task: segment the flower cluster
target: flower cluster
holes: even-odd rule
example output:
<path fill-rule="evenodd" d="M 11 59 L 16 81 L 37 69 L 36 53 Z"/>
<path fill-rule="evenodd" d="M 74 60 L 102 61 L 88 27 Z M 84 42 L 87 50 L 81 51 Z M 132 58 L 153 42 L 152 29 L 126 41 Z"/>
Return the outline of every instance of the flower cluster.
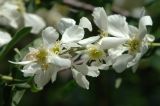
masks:
<path fill-rule="evenodd" d="M 35 14 L 29 13 L 26 12 L 23 0 L 1 0 L 0 3 L 0 26 L 3 26 L 11 28 L 16 29 L 23 27 L 32 27 L 31 33 L 32 32 L 34 34 L 38 34 L 46 25 L 42 18 Z M 0 47 L 8 43 L 12 39 L 10 34 L 6 31 L 2 29 L 0 29 Z"/>
<path fill-rule="evenodd" d="M 7 27 L 11 28 L 16 29 L 23 27 L 32 27 L 31 33 L 32 32 L 34 34 L 38 34 L 46 25 L 43 19 L 37 15 L 32 13 L 27 13 L 25 8 L 23 0 L 1 0 L 0 3 L 0 26 Z M 11 39 L 11 35 L 7 32 L 2 29 L 0 29 L 0 47 L 8 43 Z"/>
<path fill-rule="evenodd" d="M 46 26 L 45 23 L 42 18 L 35 14 L 26 12 L 26 8 L 25 8 L 23 0 L 1 0 L 0 5 L 0 25 L 1 25 L 9 27 L 16 29 L 17 29 L 24 26 L 25 27 L 29 26 L 33 28 L 32 29 L 31 32 L 35 34 L 37 34 Z"/>
<path fill-rule="evenodd" d="M 76 24 L 75 20 L 68 18 L 62 18 L 58 24 L 58 31 L 52 27 L 45 28 L 42 32 L 42 45 L 37 48 L 30 47 L 28 52 L 21 62 L 13 62 L 11 63 L 24 65 L 22 71 L 26 77 L 30 76 L 34 76 L 34 81 L 38 87 L 42 88 L 51 80 L 53 83 L 56 79 L 57 73 L 62 70 L 71 70 L 74 79 L 78 85 L 86 89 L 89 89 L 89 82 L 86 77 L 87 76 L 95 77 L 99 76 L 101 70 L 106 70 L 112 67 L 117 73 L 123 72 L 127 68 L 132 67 L 133 71 L 135 71 L 142 56 L 147 52 L 149 44 L 154 41 L 154 36 L 147 34 L 147 30 L 146 26 L 152 25 L 152 21 L 150 16 L 144 16 L 140 18 L 139 24 L 138 28 L 134 26 L 127 24 L 126 17 L 119 15 L 109 15 L 108 17 L 104 9 L 100 7 L 94 9 L 92 14 L 94 22 L 99 29 L 100 34 L 87 38 L 85 36 L 85 29 L 91 32 L 92 30 L 92 25 L 90 21 L 85 17 L 81 17 L 79 24 Z M 59 34 L 61 35 L 61 39 L 59 39 Z"/>

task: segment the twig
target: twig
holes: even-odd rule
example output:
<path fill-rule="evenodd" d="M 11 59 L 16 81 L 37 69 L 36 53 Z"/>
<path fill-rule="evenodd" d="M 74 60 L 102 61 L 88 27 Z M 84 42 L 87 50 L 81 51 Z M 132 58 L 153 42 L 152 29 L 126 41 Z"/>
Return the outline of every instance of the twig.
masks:
<path fill-rule="evenodd" d="M 94 7 L 94 6 L 86 3 L 75 0 L 63 0 L 63 3 L 70 6 L 83 9 L 84 10 L 93 11 Z"/>

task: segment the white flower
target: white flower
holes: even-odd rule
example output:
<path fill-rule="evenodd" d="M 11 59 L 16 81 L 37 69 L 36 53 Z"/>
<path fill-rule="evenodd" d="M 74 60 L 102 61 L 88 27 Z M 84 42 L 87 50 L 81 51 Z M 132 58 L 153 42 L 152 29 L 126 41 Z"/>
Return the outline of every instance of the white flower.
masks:
<path fill-rule="evenodd" d="M 0 11 L 0 23 L 1 25 L 10 26 L 17 29 L 18 28 L 22 27 L 23 26 L 27 27 L 28 26 L 32 27 L 32 28 L 31 32 L 35 34 L 39 33 L 42 29 L 46 26 L 45 23 L 42 18 L 37 15 L 29 13 L 26 12 L 25 9 L 23 2 L 24 1 L 17 0 L 19 1 L 15 0 L 12 0 L 14 1 L 6 1 L 2 3 L 4 4 L 1 4 Z"/>
<path fill-rule="evenodd" d="M 50 62 L 51 62 L 61 67 L 62 68 L 69 68 L 71 65 L 71 61 L 68 59 L 63 58 L 60 56 L 63 56 L 63 52 L 65 51 L 62 44 L 64 43 L 60 40 L 61 41 L 58 41 L 59 35 L 53 27 L 49 27 L 45 28 L 42 32 L 42 36 L 44 44 L 48 49 L 49 53 Z"/>
<path fill-rule="evenodd" d="M 55 55 L 51 57 L 49 54 L 49 52 L 44 49 L 38 49 L 40 50 L 35 50 L 31 52 L 27 55 L 26 55 L 25 59 L 30 58 L 32 59 L 32 63 L 30 63 L 25 66 L 24 67 L 22 71 L 26 77 L 27 76 L 35 75 L 34 78 L 34 80 L 38 87 L 42 87 L 47 84 L 50 80 L 50 78 L 53 83 L 56 80 L 57 72 L 63 69 L 68 68 L 70 67 L 71 63 L 69 59 L 62 58 L 60 57 L 61 56 Z"/>
<path fill-rule="evenodd" d="M 103 49 L 104 48 L 99 47 L 101 46 L 97 44 L 89 44 L 87 45 L 85 50 L 80 53 L 83 54 L 82 57 L 83 61 L 86 63 L 90 61 L 96 61 L 94 62 L 99 63 L 103 61 L 104 58 L 105 60 L 106 56 L 106 55 Z"/>
<path fill-rule="evenodd" d="M 104 9 L 100 7 L 96 7 L 98 8 L 95 8 L 92 15 L 94 18 L 94 20 L 95 24 L 99 27 L 101 31 L 100 36 L 102 37 L 100 41 L 99 42 L 99 43 L 103 49 L 108 49 L 117 47 L 125 42 L 128 38 L 128 34 L 129 32 L 128 27 L 128 23 L 126 22 L 126 18 L 124 16 L 118 15 L 113 15 L 107 16 L 107 15 Z M 109 36 L 110 35 L 112 36 Z"/>
<path fill-rule="evenodd" d="M 89 89 L 89 82 L 86 78 L 86 76 L 97 77 L 98 76 L 100 72 L 99 73 L 98 67 L 94 66 L 88 66 L 85 64 L 78 65 L 74 64 L 71 69 L 72 71 L 73 77 L 79 86 L 83 87 L 81 88 Z"/>
<path fill-rule="evenodd" d="M 19 27 L 21 23 L 20 24 L 20 20 L 22 20 L 22 17 L 19 11 L 18 10 L 17 12 L 18 8 L 17 6 L 10 3 L 11 2 L 6 1 L 5 3 L 4 1 L 2 5 L 1 3 L 0 10 L 0 23 L 1 25 L 10 26 L 14 28 L 18 28 Z"/>
<path fill-rule="evenodd" d="M 70 18 L 62 18 L 58 23 L 57 28 L 58 26 L 58 30 L 59 30 L 62 35 L 66 29 L 72 26 L 75 26 L 76 24 L 76 21 Z M 92 26 L 90 22 L 86 17 L 82 17 L 80 20 L 80 21 L 79 25 L 76 26 L 78 26 L 82 28 L 86 28 L 90 31 L 92 31 Z"/>
<path fill-rule="evenodd" d="M 96 7 L 98 8 L 95 8 L 92 14 L 92 15 L 94 19 L 95 24 L 99 27 L 101 32 L 100 35 L 100 36 L 105 37 L 109 35 L 107 34 L 111 34 L 111 35 L 119 37 L 127 35 L 128 32 L 126 32 L 128 27 L 127 26 L 128 24 L 126 22 L 126 18 L 124 16 L 118 15 L 113 15 L 107 16 L 107 15 L 104 9 L 100 7 Z"/>
<path fill-rule="evenodd" d="M 75 20 L 68 18 L 62 18 L 58 24 L 58 26 L 57 26 L 59 30 L 62 35 L 62 41 L 67 43 L 70 42 L 76 42 L 76 43 L 84 38 L 84 28 L 86 28 L 90 31 L 92 31 L 92 26 L 90 22 L 86 17 L 82 17 L 80 20 L 79 26 L 78 24 L 77 26 Z"/>
<path fill-rule="evenodd" d="M 48 27 L 42 31 L 42 34 L 43 40 L 45 43 L 45 45 L 48 45 L 53 53 L 56 54 L 60 54 L 64 52 L 65 50 L 69 50 L 70 47 L 73 47 L 79 45 L 77 44 L 76 43 L 76 42 L 82 39 L 84 35 L 84 31 L 83 28 L 77 26 L 77 25 L 73 25 L 75 26 L 72 26 L 68 28 L 67 27 L 63 34 L 61 40 L 58 40 L 59 36 L 59 35 L 53 27 Z"/>
<path fill-rule="evenodd" d="M 80 40 L 84 37 L 84 31 L 82 27 L 75 25 L 74 25 L 65 29 L 64 33 L 63 31 L 62 39 L 58 41 L 59 35 L 53 27 L 48 27 L 42 31 L 43 47 L 41 48 L 36 49 L 30 48 L 30 52 L 26 55 L 22 62 L 11 62 L 17 64 L 21 64 L 25 65 L 22 71 L 22 73 L 23 71 L 25 76 L 33 76 L 34 74 L 34 80 L 38 87 L 43 87 L 51 78 L 52 82 L 55 81 L 56 77 L 58 71 L 68 68 L 71 66 L 71 62 L 69 58 L 68 60 L 63 53 L 67 50 L 66 47 L 69 43 L 73 48 L 72 42 L 73 44 Z M 35 71 L 32 71 L 33 70 Z"/>
<path fill-rule="evenodd" d="M 126 18 L 124 16 L 116 15 L 111 15 L 107 17 L 107 16 L 103 8 L 97 7 L 99 8 L 95 8 L 92 15 L 93 15 L 95 24 L 100 28 L 102 32 L 101 33 L 102 38 L 99 43 L 103 49 L 108 49 L 109 61 L 109 62 L 117 72 L 121 72 L 125 70 L 127 68 L 133 66 L 134 70 L 136 69 L 138 62 L 147 50 L 148 48 L 148 42 L 152 42 L 154 39 L 154 37 L 152 36 L 146 36 L 147 32 L 146 26 L 148 25 L 152 25 L 152 21 L 150 17 L 151 16 L 143 16 L 140 20 L 139 25 L 139 29 L 138 29 L 135 27 L 130 25 L 126 22 Z M 127 54 L 122 54 L 127 51 L 129 53 Z M 113 37 L 109 37 L 108 34 L 112 36 Z"/>
<path fill-rule="evenodd" d="M 100 38 L 98 37 L 92 37 L 82 40 L 84 36 L 84 32 L 83 28 L 86 28 L 90 30 L 88 31 L 92 31 L 92 27 L 91 24 L 87 18 L 84 17 L 80 19 L 80 21 L 79 25 L 74 25 L 77 23 L 72 19 L 66 18 L 62 18 L 58 25 L 60 31 L 62 35 L 62 39 L 60 40 L 65 44 L 66 42 L 67 46 L 69 43 L 71 44 L 69 48 L 72 47 L 82 47 L 86 44 L 89 44 L 94 42 Z M 89 82 L 86 78 L 86 76 L 98 77 L 97 76 L 99 75 L 99 71 L 97 66 L 88 66 L 84 61 L 81 63 L 80 64 L 74 61 L 74 58 L 72 64 L 71 68 L 73 77 L 76 81 L 78 85 L 86 89 L 89 89 Z M 93 56 L 94 60 L 96 57 Z M 76 42 L 78 45 L 75 44 Z M 73 42 L 71 43 L 69 42 Z M 78 56 L 77 54 L 76 56 Z M 81 61 L 80 59 L 79 61 Z M 80 30 L 77 30 L 78 29 Z M 73 43 L 74 42 L 74 45 Z M 78 46 L 79 45 L 81 46 Z"/>
<path fill-rule="evenodd" d="M 12 38 L 11 38 L 10 34 L 4 31 L 1 31 L 0 29 L 0 47 L 10 42 Z"/>
<path fill-rule="evenodd" d="M 71 69 L 72 71 L 73 77 L 76 81 L 78 85 L 86 89 L 89 89 L 89 82 L 86 77 L 87 76 L 95 77 L 99 76 L 100 72 L 99 69 L 106 70 L 108 69 L 108 64 L 104 64 L 104 62 L 108 59 L 106 58 L 106 54 L 103 49 L 103 48 L 99 47 L 101 46 L 97 44 L 87 44 L 86 47 L 86 49 L 79 51 L 76 52 L 78 53 L 72 60 L 72 65 Z M 77 59 L 78 57 L 78 61 Z"/>
<path fill-rule="evenodd" d="M 29 48 L 29 52 L 24 58 L 22 62 L 11 62 L 11 63 L 24 65 L 22 71 L 24 74 L 24 76 L 34 76 L 34 80 L 38 87 L 43 88 L 43 86 L 47 84 L 50 80 L 50 78 L 53 83 L 56 79 L 56 78 L 58 71 L 66 69 L 70 67 L 71 66 L 71 62 L 70 59 L 64 58 L 61 55 L 62 51 L 61 44 L 60 46 L 57 42 L 57 40 L 59 36 L 58 34 L 53 27 L 47 27 L 46 29 L 42 31 L 42 36 L 43 42 L 42 46 L 36 49 L 34 48 Z"/>
<path fill-rule="evenodd" d="M 87 29 L 92 30 L 92 27 L 90 22 L 87 18 L 83 17 L 80 20 L 79 26 L 78 24 L 77 26 L 75 20 L 68 18 L 62 18 L 58 24 L 57 26 L 60 33 L 61 33 L 62 37 L 60 41 L 59 41 L 61 46 L 65 48 L 66 50 L 70 50 L 70 49 L 79 47 L 81 46 L 77 43 L 80 41 L 84 38 L 84 28 L 89 28 Z M 87 25 L 84 25 L 85 24 Z"/>
<path fill-rule="evenodd" d="M 148 44 L 149 42 L 153 42 L 154 40 L 154 36 L 148 35 L 147 34 L 147 30 L 146 26 L 151 25 L 152 25 L 152 21 L 150 17 L 151 16 L 144 16 L 140 19 L 139 24 L 139 29 L 136 28 L 136 27 L 129 25 L 128 26 L 128 35 L 122 36 L 122 38 L 127 38 L 127 41 L 122 45 L 128 49 L 124 50 L 127 51 L 128 54 L 124 54 L 118 57 L 113 65 L 113 67 L 117 72 L 121 72 L 125 70 L 127 68 L 133 66 L 133 71 L 135 71 L 139 61 L 144 54 L 145 54 L 148 49 Z"/>
<path fill-rule="evenodd" d="M 27 53 L 27 54 L 24 58 L 22 62 L 12 62 L 10 63 L 24 65 L 23 69 L 21 70 L 24 74 L 25 77 L 32 76 L 34 76 L 34 82 L 36 83 L 37 87 L 42 88 L 43 88 L 43 86 L 47 84 L 50 80 L 51 78 L 52 80 L 52 75 L 54 78 L 55 71 L 54 71 L 56 67 L 54 67 L 54 65 L 50 63 L 49 64 L 48 54 L 47 50 L 44 48 L 34 49 L 36 48 L 29 48 L 29 53 Z"/>
<path fill-rule="evenodd" d="M 105 62 L 109 65 L 112 65 L 113 61 L 120 55 L 122 54 L 118 53 L 118 54 L 115 52 L 119 52 L 119 48 L 117 51 L 117 47 L 118 49 L 120 45 L 125 43 L 125 40 L 126 42 L 128 38 L 126 37 L 121 37 L 123 36 L 127 36 L 129 31 L 128 30 L 128 23 L 126 22 L 126 18 L 124 16 L 118 15 L 113 15 L 107 16 L 107 15 L 104 9 L 100 7 L 96 8 L 95 8 L 92 15 L 94 17 L 94 21 L 96 25 L 100 28 L 100 34 L 101 38 L 98 43 L 105 51 L 108 50 L 107 55 L 108 53 L 107 62 Z M 114 53 L 111 52 L 114 51 Z M 123 53 L 122 51 L 121 53 Z"/>
<path fill-rule="evenodd" d="M 45 43 L 43 44 L 47 45 L 50 44 L 49 47 L 49 48 L 51 55 L 50 57 L 53 61 L 60 65 L 63 65 L 64 62 L 62 61 L 58 61 L 56 60 L 54 61 L 55 55 L 57 55 L 57 56 L 56 57 L 60 57 L 58 56 L 59 54 L 63 54 L 63 53 L 66 49 L 67 48 L 67 50 L 69 50 L 67 46 L 69 44 L 71 44 L 70 47 L 73 47 L 73 42 L 77 42 L 76 41 L 82 39 L 84 35 L 84 33 L 83 28 L 79 27 L 75 25 L 69 27 L 67 27 L 63 33 L 62 38 L 60 41 L 57 41 L 57 40 L 59 36 L 59 35 L 53 27 L 48 27 L 42 32 L 43 40 Z M 85 80 L 87 79 L 85 77 L 81 72 L 77 71 L 77 68 L 70 68 L 72 69 L 73 77 L 80 86 L 87 89 L 90 87 L 88 86 L 89 82 Z M 66 61 L 66 65 L 68 63 L 70 63 Z M 72 66 L 69 67 L 73 67 L 73 63 Z M 86 71 L 88 70 L 83 70 Z M 80 36 L 80 39 L 79 38 Z"/>
<path fill-rule="evenodd" d="M 46 25 L 43 19 L 39 16 L 35 14 L 29 13 L 25 13 L 23 14 L 24 22 L 24 26 L 27 27 L 32 27 L 32 28 L 31 32 L 35 34 L 38 34 Z"/>
<path fill-rule="evenodd" d="M 94 10 L 93 17 L 94 15 L 94 20 L 96 24 L 103 32 L 104 33 L 101 33 L 103 37 L 100 40 L 100 36 L 96 36 L 87 38 L 79 41 L 78 44 L 79 44 L 86 49 L 79 51 L 77 51 L 78 55 L 81 57 L 79 61 L 80 61 L 80 63 L 76 63 L 76 62 L 73 64 L 77 64 L 82 67 L 84 65 L 89 68 L 89 66 L 92 70 L 89 71 L 91 72 L 95 72 L 96 69 L 96 72 L 99 73 L 99 69 L 106 70 L 107 70 L 109 65 L 112 65 L 110 61 L 110 57 L 108 57 L 108 53 L 107 53 L 106 49 L 108 49 L 119 46 L 119 45 L 125 43 L 123 42 L 127 40 L 126 38 L 122 38 L 108 37 L 108 29 L 111 33 L 113 31 L 112 26 L 109 26 L 107 21 L 109 20 L 110 24 L 114 22 L 111 21 L 115 21 L 117 22 L 121 20 L 124 22 L 125 22 L 125 18 L 121 16 L 117 15 L 110 16 L 107 20 L 107 18 L 106 14 L 102 8 L 97 8 Z M 89 81 L 85 78 L 86 74 L 83 74 L 83 72 L 81 72 L 81 69 L 77 69 L 76 66 L 72 69 L 73 76 L 77 83 L 82 87 L 88 89 L 89 87 Z M 115 16 L 116 20 L 111 20 L 111 18 L 114 18 Z M 118 30 L 117 31 L 121 30 L 121 28 Z M 95 68 L 93 71 L 93 67 Z M 99 74 L 98 73 L 97 75 L 98 76 Z M 87 70 L 86 68 L 85 70 Z"/>

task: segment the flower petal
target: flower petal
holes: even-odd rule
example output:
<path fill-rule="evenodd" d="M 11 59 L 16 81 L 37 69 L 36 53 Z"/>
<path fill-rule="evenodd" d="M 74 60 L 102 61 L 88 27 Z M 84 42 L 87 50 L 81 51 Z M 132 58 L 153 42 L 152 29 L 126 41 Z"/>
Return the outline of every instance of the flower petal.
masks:
<path fill-rule="evenodd" d="M 76 70 L 83 74 L 84 75 L 92 76 L 93 77 L 97 77 L 100 73 L 98 69 L 98 67 L 94 66 L 88 66 L 85 64 L 81 64 L 83 65 L 75 65 Z"/>
<path fill-rule="evenodd" d="M 139 28 L 148 26 L 149 24 L 151 27 L 152 23 L 153 25 L 151 17 L 149 16 L 143 16 L 140 20 L 139 24 Z"/>
<path fill-rule="evenodd" d="M 88 66 L 88 71 L 87 75 L 90 76 L 95 77 L 99 76 L 100 72 L 99 73 L 98 67 L 97 67 L 95 66 Z M 99 67 L 100 68 L 101 68 L 103 67 Z"/>
<path fill-rule="evenodd" d="M 0 31 L 0 47 L 10 42 L 12 38 L 11 37 L 9 33 L 2 31 Z"/>
<path fill-rule="evenodd" d="M 100 37 L 101 36 L 92 36 L 94 37 L 90 37 L 79 41 L 78 43 L 85 46 L 86 45 L 96 42 Z"/>
<path fill-rule="evenodd" d="M 132 60 L 130 59 L 133 59 L 133 56 L 128 54 L 124 54 L 120 56 L 116 59 L 116 60 L 114 64 L 112 65 L 113 69 L 115 69 L 116 72 L 119 73 L 123 72 L 127 67 L 128 62 Z"/>
<path fill-rule="evenodd" d="M 56 41 L 59 37 L 59 35 L 56 30 L 52 27 L 49 27 L 45 28 L 42 32 L 42 36 L 44 45 L 47 46 L 55 43 Z"/>
<path fill-rule="evenodd" d="M 98 66 L 98 69 L 103 70 L 108 70 L 109 69 L 109 65 L 111 64 L 102 64 Z"/>
<path fill-rule="evenodd" d="M 121 37 L 127 37 L 128 39 L 129 35 L 128 36 L 129 33 L 128 22 L 127 24 L 126 19 L 124 16 L 118 15 L 111 15 L 109 16 L 108 17 L 108 33 L 112 35 L 112 36 Z"/>
<path fill-rule="evenodd" d="M 41 68 L 38 64 L 34 63 L 30 63 L 30 64 L 25 65 L 21 71 L 23 72 L 23 74 L 25 77 L 32 76 L 38 71 L 42 69 Z"/>
<path fill-rule="evenodd" d="M 72 68 L 72 71 L 73 77 L 76 81 L 78 85 L 82 87 L 82 88 L 89 89 L 89 82 L 84 75 L 76 70 L 77 69 Z"/>
<path fill-rule="evenodd" d="M 140 51 L 141 55 L 144 55 L 148 50 L 149 49 L 148 44 L 144 44 L 146 45 L 142 45 L 140 49 Z"/>
<path fill-rule="evenodd" d="M 109 66 L 111 66 L 113 64 L 114 58 L 112 56 L 108 56 L 104 59 L 105 61 L 106 67 Z M 100 67 L 100 69 L 101 69 L 101 68 Z"/>
<path fill-rule="evenodd" d="M 97 26 L 103 31 L 106 32 L 108 28 L 107 17 L 107 15 L 104 9 L 105 8 L 98 7 L 96 8 L 95 8 L 92 14 L 93 18 L 94 16 L 94 21 Z"/>
<path fill-rule="evenodd" d="M 46 71 L 50 71 L 52 75 L 51 74 L 51 79 L 52 83 L 56 80 L 58 71 L 60 71 L 60 68 L 54 65 L 50 65 L 49 69 Z"/>
<path fill-rule="evenodd" d="M 78 71 L 84 75 L 87 75 L 88 71 L 88 69 L 87 65 L 83 64 L 79 65 L 74 65 L 77 71 Z"/>
<path fill-rule="evenodd" d="M 131 38 L 137 36 L 137 35 L 139 32 L 139 30 L 135 27 L 131 25 L 128 25 L 129 29 L 129 34 Z"/>
<path fill-rule="evenodd" d="M 103 37 L 99 43 L 100 43 L 101 48 L 106 49 L 114 48 L 124 43 L 126 43 L 124 42 L 128 40 L 125 38 L 109 37 L 104 37 L 104 39 Z"/>
<path fill-rule="evenodd" d="M 52 75 L 50 71 L 46 70 L 47 71 L 42 70 L 38 70 L 40 71 L 37 71 L 34 77 L 34 80 L 38 88 L 42 88 L 50 81 L 51 75 Z"/>
<path fill-rule="evenodd" d="M 84 36 L 84 32 L 83 28 L 76 25 L 74 26 L 70 26 L 72 27 L 67 28 L 62 36 L 61 42 L 62 41 L 64 43 L 74 42 L 77 41 L 81 40 Z"/>
<path fill-rule="evenodd" d="M 141 39 L 143 39 L 147 32 L 146 26 L 151 26 L 152 24 L 152 20 L 150 16 L 144 16 L 140 19 L 139 24 L 139 32 L 138 37 Z"/>
<path fill-rule="evenodd" d="M 111 56 L 113 57 L 111 58 L 115 58 L 121 55 L 122 55 L 122 53 L 128 50 L 128 47 L 125 47 L 121 45 L 120 46 L 113 48 L 109 49 L 108 51 L 108 55 Z"/>
<path fill-rule="evenodd" d="M 152 42 L 155 40 L 155 36 L 148 34 L 145 35 L 145 36 L 147 40 L 147 41 Z"/>
<path fill-rule="evenodd" d="M 33 14 L 29 13 L 25 13 L 24 16 L 25 26 L 28 27 L 28 26 L 31 27 L 32 27 L 32 28 L 31 32 L 35 34 L 38 34 L 46 25 L 44 21 L 40 16 Z"/>
<path fill-rule="evenodd" d="M 66 29 L 76 24 L 75 20 L 74 20 L 70 18 L 62 18 L 59 22 L 57 26 L 60 33 L 63 34 Z"/>
<path fill-rule="evenodd" d="M 135 18 L 139 18 L 145 15 L 146 13 L 145 8 L 143 7 L 138 7 L 134 8 L 131 12 L 131 16 L 133 16 Z"/>
<path fill-rule="evenodd" d="M 14 4 L 9 2 L 5 2 L 1 7 L 0 18 L 0 23 L 1 25 L 5 25 L 8 26 L 8 25 L 14 28 L 18 28 L 22 23 L 23 25 L 23 20 L 20 12 L 18 11 L 16 10 L 18 10 L 18 6 L 14 5 Z"/>
<path fill-rule="evenodd" d="M 53 55 L 52 57 L 51 55 L 50 61 L 54 64 L 61 67 L 65 68 L 69 68 L 71 65 L 71 60 L 63 58 L 61 58 L 61 57 L 57 55 Z"/>
<path fill-rule="evenodd" d="M 84 27 L 82 28 L 86 28 L 90 31 L 92 31 L 92 27 L 91 23 L 86 17 L 82 17 L 80 20 L 79 26 Z"/>
<path fill-rule="evenodd" d="M 139 62 L 142 57 L 143 54 L 139 53 L 137 53 L 135 57 L 132 61 L 128 63 L 127 67 L 132 67 L 132 71 L 135 72 L 136 72 L 137 68 L 138 68 Z"/>
<path fill-rule="evenodd" d="M 138 64 L 138 63 L 140 60 L 142 56 L 142 54 L 141 53 L 137 53 L 135 57 L 134 57 L 132 61 L 130 61 L 127 65 L 127 67 L 131 67 L 137 64 Z"/>
<path fill-rule="evenodd" d="M 15 64 L 23 65 L 30 64 L 31 63 L 35 61 L 25 61 L 17 62 L 9 61 L 10 63 Z"/>
<path fill-rule="evenodd" d="M 58 71 L 56 70 L 51 70 L 53 71 L 52 74 L 51 79 L 52 83 L 56 80 Z"/>

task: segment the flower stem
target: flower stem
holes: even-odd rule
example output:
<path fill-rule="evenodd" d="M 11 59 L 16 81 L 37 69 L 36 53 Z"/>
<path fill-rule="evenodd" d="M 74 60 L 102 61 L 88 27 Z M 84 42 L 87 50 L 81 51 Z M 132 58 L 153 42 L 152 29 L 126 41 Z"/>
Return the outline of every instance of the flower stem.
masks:
<path fill-rule="evenodd" d="M 160 43 L 149 43 L 149 46 L 160 46 Z"/>

